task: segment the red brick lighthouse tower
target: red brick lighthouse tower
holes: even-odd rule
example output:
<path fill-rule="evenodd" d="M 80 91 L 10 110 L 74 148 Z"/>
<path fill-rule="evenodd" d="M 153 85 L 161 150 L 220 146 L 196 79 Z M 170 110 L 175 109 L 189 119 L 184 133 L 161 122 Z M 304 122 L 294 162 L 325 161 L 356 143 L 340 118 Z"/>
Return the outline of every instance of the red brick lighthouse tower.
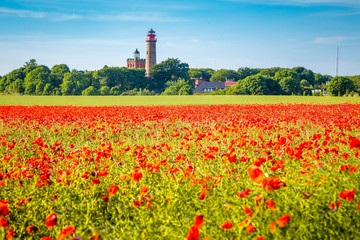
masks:
<path fill-rule="evenodd" d="M 156 37 L 155 32 L 152 28 L 148 33 L 146 41 L 147 42 L 146 55 L 146 64 L 145 62 L 146 77 L 150 77 L 150 70 L 153 65 L 156 64 L 156 44 L 157 40 Z"/>

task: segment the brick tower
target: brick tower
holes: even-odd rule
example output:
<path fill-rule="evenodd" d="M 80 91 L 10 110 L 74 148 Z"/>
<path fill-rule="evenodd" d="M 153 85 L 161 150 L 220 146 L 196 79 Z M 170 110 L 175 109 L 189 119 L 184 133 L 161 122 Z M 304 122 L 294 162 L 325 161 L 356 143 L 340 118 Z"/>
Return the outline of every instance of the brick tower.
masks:
<path fill-rule="evenodd" d="M 146 61 L 145 65 L 146 73 L 146 77 L 150 77 L 150 70 L 153 65 L 156 64 L 156 44 L 157 40 L 156 37 L 155 32 L 152 28 L 148 33 L 146 41 L 147 42 L 146 55 Z"/>
<path fill-rule="evenodd" d="M 134 57 L 132 58 L 128 58 L 127 61 L 127 68 L 133 69 L 140 68 L 145 68 L 145 59 L 140 58 L 140 54 L 137 48 L 134 52 Z"/>

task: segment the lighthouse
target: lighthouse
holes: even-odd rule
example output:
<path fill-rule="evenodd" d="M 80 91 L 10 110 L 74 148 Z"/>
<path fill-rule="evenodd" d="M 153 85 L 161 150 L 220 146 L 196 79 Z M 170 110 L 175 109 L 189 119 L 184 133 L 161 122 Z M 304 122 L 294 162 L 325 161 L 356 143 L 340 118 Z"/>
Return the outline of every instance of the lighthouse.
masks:
<path fill-rule="evenodd" d="M 157 40 L 156 37 L 155 32 L 152 28 L 148 33 L 146 40 L 147 44 L 146 53 L 146 64 L 145 62 L 146 77 L 150 77 L 150 70 L 153 65 L 156 64 L 156 44 Z"/>

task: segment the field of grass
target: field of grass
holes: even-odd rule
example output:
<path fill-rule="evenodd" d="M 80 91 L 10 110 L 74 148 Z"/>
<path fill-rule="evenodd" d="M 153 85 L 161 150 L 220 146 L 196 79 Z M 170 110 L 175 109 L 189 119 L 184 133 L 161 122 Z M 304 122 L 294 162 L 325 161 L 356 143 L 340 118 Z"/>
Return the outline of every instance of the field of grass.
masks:
<path fill-rule="evenodd" d="M 357 103 L 360 103 L 360 97 L 324 97 L 302 96 L 246 96 L 242 95 L 234 96 L 22 96 L 0 95 L 0 105 L 24 105 L 22 106 L 39 105 L 65 106 L 69 105 L 76 106 L 119 106 L 162 105 L 208 105 L 231 104 L 273 104 L 284 103 L 323 104 Z"/>

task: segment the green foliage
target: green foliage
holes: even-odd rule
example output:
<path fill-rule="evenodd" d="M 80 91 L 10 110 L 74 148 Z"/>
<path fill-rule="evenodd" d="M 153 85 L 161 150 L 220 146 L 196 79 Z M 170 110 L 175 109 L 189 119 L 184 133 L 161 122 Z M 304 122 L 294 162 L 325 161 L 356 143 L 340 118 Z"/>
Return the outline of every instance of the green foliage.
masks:
<path fill-rule="evenodd" d="M 303 67 L 296 67 L 292 69 L 294 71 L 299 75 L 300 79 L 305 79 L 309 84 L 310 85 L 314 85 L 315 83 L 315 74 L 310 70 L 308 70 Z"/>
<path fill-rule="evenodd" d="M 315 86 L 320 86 L 321 84 L 325 84 L 331 81 L 332 77 L 329 75 L 321 75 L 320 73 L 316 73 L 315 76 Z"/>
<path fill-rule="evenodd" d="M 239 68 L 238 70 L 239 76 L 240 74 L 240 79 L 244 79 L 249 76 L 252 76 L 257 74 L 262 70 L 258 68 L 257 68 L 241 67 L 243 68 Z"/>
<path fill-rule="evenodd" d="M 237 72 L 233 70 L 231 70 L 221 69 L 214 73 L 210 79 L 211 82 L 225 82 L 227 78 L 228 79 L 230 80 L 232 79 L 236 81 L 238 81 L 240 78 L 240 74 Z"/>
<path fill-rule="evenodd" d="M 190 78 L 201 78 L 206 80 L 210 80 L 210 79 L 215 72 L 216 71 L 210 68 L 190 68 L 189 70 L 189 74 Z"/>
<path fill-rule="evenodd" d="M 261 75 L 270 77 L 274 77 L 277 72 L 283 69 L 279 67 L 274 67 L 276 68 L 271 68 L 263 69 L 258 73 Z"/>
<path fill-rule="evenodd" d="M 119 86 L 114 86 L 116 87 L 112 87 L 110 90 L 110 95 L 120 95 L 121 91 L 121 87 Z"/>
<path fill-rule="evenodd" d="M 102 86 L 100 89 L 100 95 L 110 95 L 110 87 L 106 86 Z"/>
<path fill-rule="evenodd" d="M 343 96 L 346 92 L 350 92 L 355 90 L 355 86 L 353 81 L 348 78 L 344 77 L 341 77 L 337 76 L 332 79 L 328 85 L 328 86 L 327 90 L 331 96 Z"/>
<path fill-rule="evenodd" d="M 51 76 L 53 84 L 52 87 L 59 87 L 61 83 L 62 84 L 64 77 L 65 73 L 70 73 L 70 71 L 69 67 L 65 64 L 61 64 L 57 65 L 54 65 L 51 70 Z"/>
<path fill-rule="evenodd" d="M 89 87 L 82 91 L 82 95 L 86 95 L 91 96 L 99 95 L 99 91 L 97 89 L 92 86 Z"/>
<path fill-rule="evenodd" d="M 151 68 L 151 72 L 150 72 L 153 84 L 151 89 L 161 89 L 165 88 L 165 83 L 169 81 L 175 81 L 181 78 L 186 79 L 184 80 L 189 80 L 189 66 L 187 63 L 183 63 L 178 59 L 172 58 L 170 58 L 158 64 L 153 65 Z"/>
<path fill-rule="evenodd" d="M 184 79 L 180 79 L 176 81 L 170 81 L 166 83 L 167 88 L 165 90 L 162 94 L 163 95 L 191 95 L 193 91 L 189 83 Z"/>
<path fill-rule="evenodd" d="M 49 68 L 43 65 L 39 65 L 41 66 L 38 66 L 27 74 L 24 80 L 25 94 L 29 94 L 42 95 L 43 93 L 44 88 L 47 83 L 51 83 L 50 70 Z"/>
<path fill-rule="evenodd" d="M 287 69 L 283 69 L 275 73 L 274 79 L 278 81 L 281 88 L 282 94 L 287 95 L 295 94 L 297 95 L 301 95 L 301 90 L 300 79 L 299 75 L 295 72 L 291 70 Z"/>
<path fill-rule="evenodd" d="M 356 92 L 359 93 L 360 93 L 360 75 L 356 75 L 356 76 L 349 77 L 349 80 L 350 78 L 353 82 L 355 89 Z"/>
<path fill-rule="evenodd" d="M 30 60 L 24 63 L 24 66 L 25 68 L 29 66 L 37 66 L 38 65 L 36 60 L 34 59 L 30 59 Z"/>
<path fill-rule="evenodd" d="M 90 84 L 89 80 L 85 75 L 85 74 L 81 72 L 77 72 L 73 71 L 74 72 L 65 73 L 64 77 L 63 82 L 60 86 L 62 94 L 65 95 L 81 95 L 83 90 L 84 90 L 90 86 Z"/>
<path fill-rule="evenodd" d="M 145 77 L 145 69 L 130 69 L 123 67 L 109 67 L 105 65 L 102 69 L 85 73 L 74 69 L 70 71 L 69 67 L 65 64 L 54 65 L 51 69 L 43 65 L 38 65 L 35 59 L 31 59 L 25 63 L 23 67 L 14 70 L 0 78 L 0 93 L 10 94 L 43 95 L 80 95 L 91 86 L 94 87 L 84 93 L 112 95 L 136 95 L 140 91 L 137 89 L 145 89 L 149 92 L 155 90 L 157 94 L 163 92 L 166 87 L 165 83 L 170 81 L 175 83 L 180 78 L 187 81 L 187 85 L 182 88 L 172 87 L 165 91 L 163 95 L 174 94 L 190 94 L 194 85 L 193 81 L 188 81 L 190 78 L 198 78 L 209 79 L 212 81 L 224 81 L 227 79 L 244 80 L 248 77 L 253 77 L 234 87 L 227 88 L 223 90 L 218 90 L 208 94 L 214 95 L 249 94 L 266 94 L 275 95 L 282 94 L 289 95 L 293 94 L 302 95 L 311 95 L 311 90 L 316 89 L 326 90 L 326 83 L 330 82 L 332 76 L 315 73 L 303 67 L 296 67 L 291 69 L 279 68 L 270 68 L 264 69 L 244 67 L 238 69 L 238 71 L 223 69 L 215 72 L 212 68 L 195 68 L 189 69 L 188 63 L 183 63 L 178 59 L 170 58 L 153 66 L 151 71 L 152 78 Z M 349 94 L 353 91 L 360 93 L 360 76 L 347 77 L 353 82 L 354 88 L 349 88 L 342 91 L 336 93 L 336 95 L 345 94 L 347 90 Z M 260 75 L 263 77 L 254 77 Z"/>
<path fill-rule="evenodd" d="M 278 93 L 280 87 L 278 83 L 270 77 L 264 76 L 257 74 L 259 75 L 255 75 L 249 76 L 242 80 L 238 82 L 235 86 L 230 88 L 227 92 L 227 94 L 242 95 L 274 95 Z"/>
<path fill-rule="evenodd" d="M 129 90 L 127 91 L 122 93 L 121 95 L 124 96 L 146 96 L 154 94 L 147 89 L 141 89 L 140 87 L 139 91 L 137 88 L 133 88 L 135 89 Z"/>

